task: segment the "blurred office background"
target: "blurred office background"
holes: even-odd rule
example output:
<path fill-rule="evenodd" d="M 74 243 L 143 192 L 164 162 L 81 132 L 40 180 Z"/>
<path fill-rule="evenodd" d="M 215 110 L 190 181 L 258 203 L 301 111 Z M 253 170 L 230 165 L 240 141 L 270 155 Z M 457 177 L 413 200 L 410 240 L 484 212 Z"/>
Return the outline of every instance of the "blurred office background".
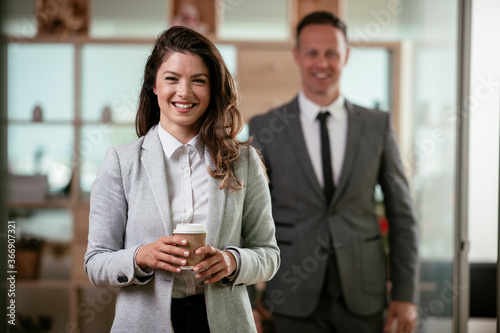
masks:
<path fill-rule="evenodd" d="M 500 2 L 494 0 L 433 0 L 72 0 L 8 0 L 2 4 L 2 74 L 2 134 L 4 145 L 1 168 L 9 175 L 4 177 L 2 229 L 5 234 L 7 220 L 16 223 L 18 273 L 16 303 L 18 327 L 30 332 L 103 332 L 109 330 L 113 317 L 114 290 L 92 288 L 83 271 L 83 256 L 86 249 L 90 188 L 108 147 L 135 140 L 134 120 L 144 66 L 155 36 L 173 24 L 192 23 L 217 44 L 237 82 L 241 93 L 240 108 L 246 120 L 294 97 L 301 84 L 291 53 L 295 25 L 302 16 L 315 9 L 327 9 L 338 13 L 348 24 L 351 56 L 342 80 L 342 91 L 350 101 L 369 107 L 376 107 L 391 113 L 415 204 L 420 228 L 420 295 L 418 332 L 495 332 L 497 325 L 497 266 L 499 179 L 500 44 L 495 42 L 492 31 L 500 31 L 500 24 L 493 21 L 500 13 Z M 380 210 L 381 232 L 385 233 L 383 211 Z M 6 238 L 4 233 L 1 242 L 3 259 Z"/>

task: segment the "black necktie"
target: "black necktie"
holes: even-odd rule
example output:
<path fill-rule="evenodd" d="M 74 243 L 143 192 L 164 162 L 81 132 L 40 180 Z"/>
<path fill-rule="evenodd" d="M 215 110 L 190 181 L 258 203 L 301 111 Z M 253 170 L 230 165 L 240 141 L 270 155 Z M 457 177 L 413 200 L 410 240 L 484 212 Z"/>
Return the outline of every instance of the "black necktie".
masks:
<path fill-rule="evenodd" d="M 326 124 L 327 117 L 331 114 L 327 111 L 325 112 L 320 112 L 317 117 L 320 121 L 321 137 L 321 144 L 322 164 L 324 183 L 324 193 L 328 204 L 330 203 L 333 197 L 334 191 L 334 187 L 332 167 L 330 147 L 330 142 L 329 138 L 328 131 Z"/>

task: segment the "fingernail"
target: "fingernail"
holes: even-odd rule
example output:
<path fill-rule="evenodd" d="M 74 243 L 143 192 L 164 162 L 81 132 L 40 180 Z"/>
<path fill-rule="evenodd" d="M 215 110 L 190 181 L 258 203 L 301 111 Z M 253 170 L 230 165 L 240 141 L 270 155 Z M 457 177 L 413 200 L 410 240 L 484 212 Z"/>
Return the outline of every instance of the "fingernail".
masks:
<path fill-rule="evenodd" d="M 186 250 L 183 254 L 185 255 L 183 256 L 188 256 L 189 254 L 188 250 L 187 252 Z"/>
<path fill-rule="evenodd" d="M 201 278 L 201 274 L 197 274 L 196 277 L 197 279 Z"/>
<path fill-rule="evenodd" d="M 180 272 L 182 270 L 180 268 L 176 268 L 176 272 Z"/>
<path fill-rule="evenodd" d="M 199 271 L 199 267 L 194 267 L 193 270 L 195 272 Z"/>
<path fill-rule="evenodd" d="M 181 243 L 181 244 L 186 245 L 187 243 L 187 241 L 186 240 L 182 240 Z"/>
<path fill-rule="evenodd" d="M 181 264 L 184 265 L 186 264 L 186 260 L 181 260 Z"/>
<path fill-rule="evenodd" d="M 200 254 L 201 252 L 201 250 L 196 250 L 196 252 L 195 250 L 196 254 Z"/>

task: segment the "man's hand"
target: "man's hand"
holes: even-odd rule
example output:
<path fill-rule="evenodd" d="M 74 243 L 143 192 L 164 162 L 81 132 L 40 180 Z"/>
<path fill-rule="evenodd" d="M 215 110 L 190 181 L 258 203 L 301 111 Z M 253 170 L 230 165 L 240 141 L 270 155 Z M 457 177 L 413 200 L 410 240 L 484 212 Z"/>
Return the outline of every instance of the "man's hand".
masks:
<path fill-rule="evenodd" d="M 384 332 L 390 332 L 393 320 L 397 319 L 397 328 L 396 333 L 412 333 L 416 324 L 418 315 L 417 312 L 416 305 L 410 302 L 394 300 L 390 303 L 388 311 L 388 316 L 384 328 Z"/>

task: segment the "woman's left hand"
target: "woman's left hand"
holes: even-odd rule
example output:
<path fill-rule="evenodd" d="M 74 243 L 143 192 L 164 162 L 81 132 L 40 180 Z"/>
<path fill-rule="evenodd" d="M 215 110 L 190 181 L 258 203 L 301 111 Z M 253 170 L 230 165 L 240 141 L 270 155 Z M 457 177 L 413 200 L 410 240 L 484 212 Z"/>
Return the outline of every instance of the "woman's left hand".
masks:
<path fill-rule="evenodd" d="M 196 249 L 195 254 L 200 255 L 205 254 L 205 259 L 194 267 L 193 271 L 197 273 L 195 278 L 200 279 L 208 277 L 205 281 L 205 284 L 212 284 L 232 274 L 236 269 L 237 264 L 232 252 L 224 250 L 222 251 L 210 245 L 206 245 Z"/>

